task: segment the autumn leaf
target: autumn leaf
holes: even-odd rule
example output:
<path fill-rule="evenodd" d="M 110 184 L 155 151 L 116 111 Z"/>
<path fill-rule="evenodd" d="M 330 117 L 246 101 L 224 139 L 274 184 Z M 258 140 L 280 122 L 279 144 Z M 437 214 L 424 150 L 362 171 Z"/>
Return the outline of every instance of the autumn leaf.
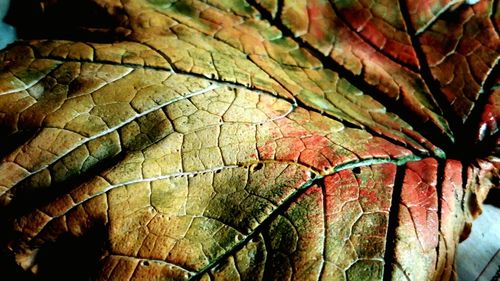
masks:
<path fill-rule="evenodd" d="M 465 238 L 490 189 L 498 186 L 499 54 L 500 46 L 498 1 L 480 1 L 474 5 L 460 1 L 236 0 L 129 0 L 27 1 L 14 2 L 11 16 L 22 39 L 0 52 L 0 215 L 2 258 L 11 267 L 3 272 L 36 279 L 159 280 L 453 280 L 455 249 L 460 240 Z M 41 23 L 34 27 L 25 24 L 35 21 Z"/>

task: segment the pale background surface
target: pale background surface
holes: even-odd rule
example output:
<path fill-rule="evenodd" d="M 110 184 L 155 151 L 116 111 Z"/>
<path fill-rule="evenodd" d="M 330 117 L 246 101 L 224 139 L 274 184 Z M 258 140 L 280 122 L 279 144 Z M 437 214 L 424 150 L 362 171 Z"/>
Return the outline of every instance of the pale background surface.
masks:
<path fill-rule="evenodd" d="M 493 207 L 492 205 L 484 205 L 483 212 L 473 224 L 471 235 L 463 242 L 459 245 L 457 255 L 456 265 L 460 281 L 488 281 L 492 280 L 491 268 L 493 270 L 493 275 L 498 271 L 500 264 L 500 253 L 492 260 L 493 256 L 500 250 L 500 208 Z M 491 260 L 491 265 L 487 272 L 483 273 L 481 278 L 477 279 L 480 274 Z"/>

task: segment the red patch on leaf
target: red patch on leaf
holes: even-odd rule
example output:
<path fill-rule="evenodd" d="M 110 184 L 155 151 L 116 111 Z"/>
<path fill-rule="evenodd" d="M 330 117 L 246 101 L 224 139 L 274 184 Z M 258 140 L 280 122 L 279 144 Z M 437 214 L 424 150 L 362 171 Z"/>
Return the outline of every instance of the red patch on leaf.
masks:
<path fill-rule="evenodd" d="M 315 37 L 319 39 L 323 38 L 325 34 L 321 27 L 321 24 L 318 23 L 318 21 L 321 21 L 322 16 L 322 12 L 321 9 L 323 8 L 316 3 L 307 6 L 308 13 L 310 22 L 310 27 L 309 33 L 313 35 Z"/>
<path fill-rule="evenodd" d="M 439 238 L 438 219 L 437 208 L 438 210 L 438 199 L 436 190 L 437 176 L 437 168 L 438 164 L 436 160 L 432 158 L 428 158 L 420 161 L 408 163 L 406 173 L 404 179 L 401 196 L 401 203 L 407 207 L 410 213 L 412 221 L 419 241 L 424 251 L 430 250 L 437 247 Z"/>
<path fill-rule="evenodd" d="M 328 191 L 327 193 L 332 195 L 334 200 L 328 200 L 327 203 L 328 209 L 332 209 L 334 213 L 340 212 L 342 207 L 345 202 L 350 201 L 358 200 L 358 193 L 359 189 L 358 182 L 356 178 L 350 170 L 344 170 L 330 176 L 325 177 L 324 182 L 325 186 Z"/>
<path fill-rule="evenodd" d="M 257 147 L 258 152 L 260 157 L 260 159 L 274 159 L 274 158 L 276 151 L 276 143 L 273 141 L 266 141 L 266 143 L 264 145 L 260 146 Z"/>
<path fill-rule="evenodd" d="M 276 160 L 291 161 L 297 161 L 299 158 L 301 153 L 305 148 L 304 144 L 300 139 L 296 138 L 284 138 L 276 141 L 278 146 L 276 154 Z"/>

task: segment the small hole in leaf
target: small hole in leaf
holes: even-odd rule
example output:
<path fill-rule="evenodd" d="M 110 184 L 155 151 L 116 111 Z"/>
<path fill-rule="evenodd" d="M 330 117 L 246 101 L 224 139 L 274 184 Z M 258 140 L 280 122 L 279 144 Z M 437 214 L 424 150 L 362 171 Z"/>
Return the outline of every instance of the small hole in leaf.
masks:
<path fill-rule="evenodd" d="M 352 169 L 353 173 L 358 175 L 359 173 L 360 175 L 361 171 L 360 167 L 356 167 Z"/>
<path fill-rule="evenodd" d="M 235 234 L 235 241 L 238 242 L 242 240 L 243 240 L 243 236 L 241 234 L 237 234 L 236 236 Z"/>
<path fill-rule="evenodd" d="M 256 164 L 251 167 L 251 171 L 253 172 L 261 170 L 263 167 L 264 166 L 263 163 L 259 163 L 257 164 Z"/>

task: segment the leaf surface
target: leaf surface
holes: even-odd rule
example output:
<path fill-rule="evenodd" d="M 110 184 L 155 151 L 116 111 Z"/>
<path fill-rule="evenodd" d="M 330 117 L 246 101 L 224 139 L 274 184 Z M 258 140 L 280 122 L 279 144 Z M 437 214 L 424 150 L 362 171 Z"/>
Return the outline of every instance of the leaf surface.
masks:
<path fill-rule="evenodd" d="M 466 234 L 490 188 L 498 186 L 498 127 L 499 113 L 497 64 L 500 41 L 498 34 L 498 1 L 481 1 L 473 6 L 457 1 L 412 1 L 240 0 L 236 1 L 196 0 L 75 1 L 73 8 L 68 1 L 41 1 L 41 10 L 31 6 L 30 15 L 44 24 L 27 32 L 20 15 L 18 25 L 23 39 L 0 53 L 0 130 L 1 134 L 0 189 L 2 256 L 36 278 L 60 278 L 69 274 L 100 280 L 453 280 L 455 247 Z M 69 16 L 76 8 L 94 17 Z"/>

